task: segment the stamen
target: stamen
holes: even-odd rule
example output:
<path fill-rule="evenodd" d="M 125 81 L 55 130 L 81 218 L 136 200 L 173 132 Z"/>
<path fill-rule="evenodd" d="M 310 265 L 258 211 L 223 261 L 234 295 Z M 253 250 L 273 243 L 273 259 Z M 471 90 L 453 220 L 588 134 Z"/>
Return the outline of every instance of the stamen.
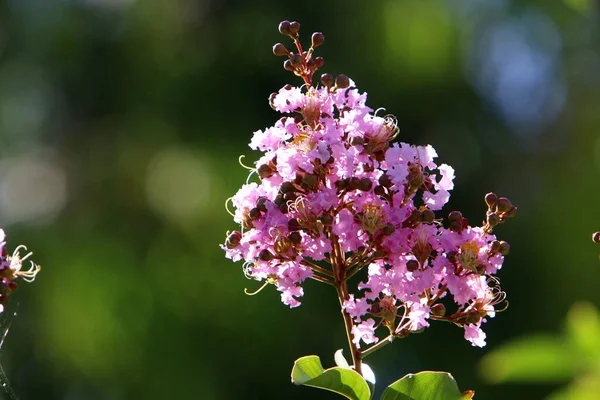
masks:
<path fill-rule="evenodd" d="M 247 288 L 244 289 L 244 293 L 249 296 L 253 296 L 257 294 L 263 290 L 270 282 L 267 280 L 260 288 L 253 292 L 249 292 Z"/>
<path fill-rule="evenodd" d="M 256 171 L 256 168 L 249 167 L 245 165 L 242 161 L 243 158 L 245 158 L 245 155 L 240 155 L 238 159 L 239 164 L 243 167 L 251 171 Z"/>
<path fill-rule="evenodd" d="M 225 208 L 228 213 L 233 217 L 235 218 L 235 214 L 232 212 L 230 210 L 228 206 L 230 201 L 233 202 L 233 197 L 230 197 L 225 200 Z"/>

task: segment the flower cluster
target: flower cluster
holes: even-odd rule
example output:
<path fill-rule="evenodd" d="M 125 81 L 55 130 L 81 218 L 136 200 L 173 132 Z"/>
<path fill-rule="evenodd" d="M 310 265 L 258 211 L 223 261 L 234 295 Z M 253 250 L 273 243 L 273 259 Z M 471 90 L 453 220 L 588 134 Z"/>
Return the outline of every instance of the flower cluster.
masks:
<path fill-rule="evenodd" d="M 451 212 L 445 221 L 434 214 L 448 202 L 453 185 L 454 168 L 436 163 L 437 153 L 431 146 L 417 146 L 394 141 L 398 134 L 396 117 L 375 112 L 366 105 L 366 98 L 346 76 L 322 75 L 320 88 L 311 85 L 312 75 L 323 62 L 315 63 L 312 57 L 317 34 L 319 44 L 323 42 L 322 34 L 315 33 L 310 51 L 302 51 L 296 32 L 288 33 L 283 33 L 293 38 L 299 51 L 293 54 L 280 44 L 274 47 L 275 54 L 289 56 L 284 65 L 306 80 L 303 87 L 285 86 L 269 99 L 271 106 L 283 116 L 271 127 L 254 133 L 249 146 L 264 153 L 252 170 L 260 177 L 259 182 L 246 183 L 231 199 L 234 219 L 242 228 L 229 234 L 223 247 L 233 261 L 244 260 L 244 272 L 248 278 L 274 285 L 281 293 L 282 303 L 296 308 L 303 293 L 302 283 L 309 278 L 333 285 L 337 289 L 344 312 L 351 324 L 352 340 L 356 346 L 378 342 L 376 328 L 387 329 L 390 338 L 403 337 L 426 328 L 431 320 L 445 320 L 464 327 L 466 339 L 476 346 L 485 345 L 481 324 L 494 315 L 504 296 L 494 275 L 500 268 L 509 248 L 507 243 L 496 240 L 491 228 L 516 214 L 516 209 L 509 200 L 491 193 L 486 196 L 487 218 L 481 227 L 471 227 L 460 212 Z M 366 277 L 352 294 L 348 289 L 348 281 L 364 270 Z M 452 313 L 446 310 L 452 303 Z"/>
<path fill-rule="evenodd" d="M 31 252 L 22 257 L 20 255 L 20 250 L 28 250 L 25 246 L 18 246 L 15 250 L 12 255 L 9 255 L 6 246 L 4 230 L 0 229 L 0 313 L 4 312 L 4 307 L 7 303 L 9 295 L 16 291 L 18 285 L 15 279 L 19 277 L 28 282 L 32 282 L 41 268 L 32 261 L 29 260 L 30 264 L 30 269 L 23 270 L 23 262 L 27 260 L 32 254 Z"/>

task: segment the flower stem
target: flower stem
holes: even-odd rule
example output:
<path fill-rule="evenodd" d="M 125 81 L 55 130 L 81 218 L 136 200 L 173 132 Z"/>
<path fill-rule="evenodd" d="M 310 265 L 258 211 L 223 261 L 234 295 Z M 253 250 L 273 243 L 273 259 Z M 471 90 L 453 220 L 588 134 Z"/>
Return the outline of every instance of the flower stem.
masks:
<path fill-rule="evenodd" d="M 390 343 L 394 340 L 394 335 L 390 335 L 385 338 L 374 345 L 359 353 L 360 354 L 360 358 L 363 359 L 369 355 Z"/>
<path fill-rule="evenodd" d="M 338 236 L 329 230 L 332 247 L 332 267 L 335 280 L 334 285 L 336 289 L 340 305 L 340 309 L 344 322 L 348 343 L 352 357 L 355 371 L 362 375 L 362 362 L 357 345 L 352 340 L 352 335 L 351 331 L 353 326 L 352 318 L 343 308 L 344 302 L 349 299 L 349 294 L 346 279 L 346 262 L 343 251 L 340 246 Z"/>

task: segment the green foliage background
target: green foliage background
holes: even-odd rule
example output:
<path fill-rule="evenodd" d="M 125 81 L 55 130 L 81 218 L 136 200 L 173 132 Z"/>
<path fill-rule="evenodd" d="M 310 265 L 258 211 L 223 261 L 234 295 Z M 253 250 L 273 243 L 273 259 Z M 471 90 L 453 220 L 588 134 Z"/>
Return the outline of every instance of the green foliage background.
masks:
<path fill-rule="evenodd" d="M 333 398 L 333 394 L 291 385 L 289 375 L 295 358 L 318 353 L 326 368 L 333 365 L 333 352 L 346 344 L 334 293 L 309 281 L 303 306 L 288 311 L 272 288 L 250 298 L 242 290 L 259 286 L 243 277 L 241 266 L 225 259 L 218 245 L 234 226 L 222 203 L 246 180 L 246 171 L 237 164 L 239 154 L 258 157 L 246 147 L 253 131 L 272 125 L 277 115 L 268 107 L 267 96 L 287 83 L 300 84 L 271 53 L 271 45 L 283 39 L 275 29 L 282 19 L 300 20 L 305 41 L 316 30 L 325 32 L 324 72 L 348 74 L 368 96 L 371 108 L 384 107 L 399 118 L 400 141 L 434 145 L 443 161 L 456 168 L 455 188 L 447 212 L 457 208 L 475 224 L 484 217 L 483 195 L 490 190 L 510 198 L 519 208 L 519 216 L 498 230 L 499 236 L 510 242 L 513 250 L 500 274 L 511 308 L 486 324 L 488 348 L 471 348 L 459 328 L 437 324 L 423 333 L 395 343 L 368 359 L 382 388 L 407 373 L 426 369 L 451 371 L 462 390 L 474 389 L 478 399 L 541 398 L 557 388 L 557 384 L 490 386 L 479 376 L 477 362 L 493 347 L 526 333 L 559 331 L 570 304 L 582 299 L 600 306 L 598 247 L 589 240 L 592 232 L 600 229 L 600 71 L 598 3 L 591 0 L 532 0 L 489 2 L 473 0 L 278 1 L 174 0 L 0 0 L 0 225 L 7 231 L 10 248 L 26 243 L 43 269 L 34 285 L 24 285 L 11 301 L 18 313 L 0 352 L 0 361 L 22 399 L 276 399 Z M 544 51 L 550 54 L 547 69 L 539 57 Z M 493 60 L 491 71 L 479 70 Z"/>

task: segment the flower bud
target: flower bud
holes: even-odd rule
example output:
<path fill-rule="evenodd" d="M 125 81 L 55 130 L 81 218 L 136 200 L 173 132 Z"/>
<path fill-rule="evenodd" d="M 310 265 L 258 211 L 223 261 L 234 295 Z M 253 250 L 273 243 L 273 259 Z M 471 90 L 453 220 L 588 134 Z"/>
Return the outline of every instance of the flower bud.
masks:
<path fill-rule="evenodd" d="M 466 324 L 476 324 L 481 318 L 478 312 L 474 311 L 473 312 L 469 312 L 469 313 L 466 318 L 465 321 Z"/>
<path fill-rule="evenodd" d="M 291 232 L 289 236 L 289 240 L 295 245 L 299 245 L 301 243 L 302 239 L 302 237 L 300 233 L 295 231 L 293 232 Z"/>
<path fill-rule="evenodd" d="M 225 245 L 228 249 L 232 249 L 238 246 L 240 241 L 242 238 L 242 234 L 238 231 L 233 231 L 227 238 L 225 244 Z"/>
<path fill-rule="evenodd" d="M 361 178 L 359 184 L 358 189 L 362 191 L 369 191 L 372 187 L 372 181 L 368 178 Z"/>
<path fill-rule="evenodd" d="M 387 236 L 391 235 L 395 230 L 394 224 L 388 223 L 382 229 L 383 234 Z"/>
<path fill-rule="evenodd" d="M 313 48 L 315 48 L 323 44 L 325 38 L 324 37 L 323 33 L 319 32 L 314 32 L 311 38 L 311 44 Z"/>
<path fill-rule="evenodd" d="M 392 182 L 387 174 L 385 174 L 385 173 L 381 175 L 378 181 L 380 185 L 384 186 L 385 187 L 391 187 L 393 183 Z"/>
<path fill-rule="evenodd" d="M 499 212 L 504 213 L 505 213 L 511 210 L 512 206 L 512 205 L 509 199 L 505 197 L 500 197 L 497 202 L 497 208 Z"/>
<path fill-rule="evenodd" d="M 493 227 L 497 225 L 500 223 L 500 219 L 496 213 L 489 213 L 487 217 L 487 222 L 490 227 Z"/>
<path fill-rule="evenodd" d="M 288 206 L 285 200 L 285 196 L 284 198 L 284 202 L 281 204 L 279 206 L 280 211 L 284 214 L 286 214 L 289 210 Z"/>
<path fill-rule="evenodd" d="M 297 231 L 301 229 L 301 225 L 297 219 L 290 219 L 288 222 L 288 230 L 293 231 Z"/>
<path fill-rule="evenodd" d="M 430 310 L 432 315 L 439 316 L 444 316 L 446 313 L 446 308 L 443 303 L 438 303 L 431 306 Z"/>
<path fill-rule="evenodd" d="M 335 83 L 336 87 L 340 89 L 344 89 L 348 87 L 349 87 L 350 83 L 348 76 L 344 75 L 345 74 L 341 74 L 336 78 Z"/>
<path fill-rule="evenodd" d="M 283 66 L 285 70 L 294 72 L 294 68 L 290 60 L 288 58 L 286 61 L 285 59 Z"/>
<path fill-rule="evenodd" d="M 290 22 L 286 20 L 283 20 L 279 25 L 279 32 L 283 35 L 290 35 L 291 33 L 290 26 Z"/>
<path fill-rule="evenodd" d="M 457 262 L 457 252 L 455 251 L 451 251 L 447 253 L 446 257 L 448 260 L 450 262 L 454 264 Z"/>
<path fill-rule="evenodd" d="M 300 24 L 298 22 L 294 21 L 289 24 L 289 30 L 291 35 L 296 35 L 298 32 L 300 28 Z"/>
<path fill-rule="evenodd" d="M 352 137 L 349 141 L 349 144 L 352 146 L 362 145 L 364 144 L 364 140 L 362 137 L 354 136 L 356 137 Z"/>
<path fill-rule="evenodd" d="M 295 192 L 296 190 L 296 188 L 294 184 L 286 181 L 287 182 L 283 182 L 280 187 L 280 191 L 283 195 L 284 194 L 288 192 Z"/>
<path fill-rule="evenodd" d="M 298 195 L 294 192 L 286 192 L 283 196 L 284 200 L 286 204 L 289 202 L 294 202 L 298 197 Z"/>
<path fill-rule="evenodd" d="M 293 54 L 289 59 L 290 63 L 294 68 L 298 68 L 302 65 L 304 61 L 303 57 L 299 54 Z"/>
<path fill-rule="evenodd" d="M 432 223 L 435 219 L 435 215 L 434 212 L 428 209 L 427 209 L 423 211 L 421 217 L 422 218 L 422 222 L 428 223 Z"/>
<path fill-rule="evenodd" d="M 359 189 L 360 185 L 360 179 L 356 177 L 351 177 L 349 183 L 349 190 L 355 190 Z"/>
<path fill-rule="evenodd" d="M 303 182 L 304 185 L 308 187 L 313 187 L 318 183 L 318 179 L 316 175 L 312 174 L 305 174 Z"/>
<path fill-rule="evenodd" d="M 315 64 L 315 68 L 317 69 L 323 67 L 324 63 L 324 61 L 323 57 L 316 57 L 315 59 L 314 57 Z"/>
<path fill-rule="evenodd" d="M 255 220 L 261 217 L 261 213 L 259 209 L 257 208 L 252 208 L 249 212 L 249 217 L 253 220 Z"/>
<path fill-rule="evenodd" d="M 452 211 L 448 216 L 448 221 L 451 223 L 458 222 L 456 221 L 461 221 L 463 217 L 461 213 L 458 211 Z"/>
<path fill-rule="evenodd" d="M 268 200 L 266 197 L 262 196 L 257 199 L 257 203 L 256 208 L 262 212 L 267 212 L 266 203 L 267 205 Z"/>
<path fill-rule="evenodd" d="M 321 82 L 325 87 L 329 88 L 333 85 L 334 81 L 334 77 L 331 74 L 325 73 L 321 75 Z"/>
<path fill-rule="evenodd" d="M 306 67 L 310 70 L 315 70 L 316 68 L 315 60 L 311 58 L 306 63 Z"/>
<path fill-rule="evenodd" d="M 419 266 L 419 262 L 415 260 L 409 260 L 406 264 L 407 270 L 411 272 L 418 270 Z"/>
<path fill-rule="evenodd" d="M 500 241 L 499 246 L 499 251 L 501 254 L 505 256 L 509 254 L 510 249 L 510 245 L 506 242 L 504 241 Z"/>
<path fill-rule="evenodd" d="M 335 182 L 336 189 L 341 190 L 347 189 L 349 185 L 349 179 L 345 178 L 346 179 L 341 179 Z"/>
<path fill-rule="evenodd" d="M 493 254 L 498 253 L 500 250 L 500 242 L 496 240 L 495 240 L 491 243 L 490 252 Z"/>
<path fill-rule="evenodd" d="M 273 259 L 274 257 L 272 253 L 269 250 L 265 249 L 264 249 L 259 252 L 258 258 L 263 261 L 269 261 Z"/>
<path fill-rule="evenodd" d="M 511 206 L 511 208 L 506 212 L 505 212 L 503 216 L 506 218 L 513 217 L 515 216 L 517 211 L 517 207 L 515 206 Z"/>
<path fill-rule="evenodd" d="M 485 201 L 489 208 L 491 209 L 495 205 L 498 198 L 497 199 L 497 195 L 491 192 L 485 195 Z"/>
<path fill-rule="evenodd" d="M 320 219 L 323 224 L 326 225 L 331 225 L 333 222 L 333 216 L 330 214 L 323 214 Z"/>
<path fill-rule="evenodd" d="M 385 188 L 383 186 L 379 185 L 374 188 L 374 194 L 376 194 L 378 196 L 384 196 L 386 193 Z"/>
<path fill-rule="evenodd" d="M 259 166 L 257 170 L 258 174 L 262 180 L 270 177 L 273 176 L 274 172 L 273 169 L 266 164 L 262 164 L 264 165 Z"/>
<path fill-rule="evenodd" d="M 592 241 L 595 243 L 600 243 L 600 232 L 595 232 L 592 236 Z"/>
<path fill-rule="evenodd" d="M 278 194 L 273 201 L 275 205 L 279 206 L 284 203 L 285 203 L 285 201 L 282 194 Z"/>
<path fill-rule="evenodd" d="M 289 55 L 289 52 L 285 46 L 281 43 L 278 43 L 273 46 L 273 51 L 274 55 L 278 56 L 282 56 Z"/>

